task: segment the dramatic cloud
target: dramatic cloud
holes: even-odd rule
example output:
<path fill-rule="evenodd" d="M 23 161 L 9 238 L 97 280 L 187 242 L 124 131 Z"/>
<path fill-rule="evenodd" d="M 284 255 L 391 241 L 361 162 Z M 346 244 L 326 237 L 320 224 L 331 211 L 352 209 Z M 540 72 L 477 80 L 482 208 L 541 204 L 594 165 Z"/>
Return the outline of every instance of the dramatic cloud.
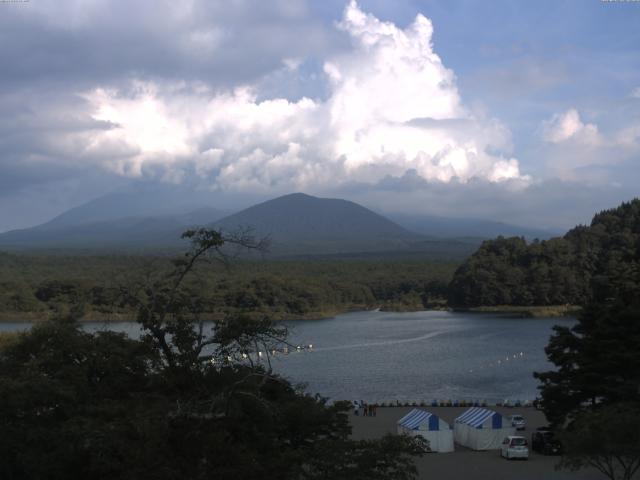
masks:
<path fill-rule="evenodd" d="M 244 0 L 224 1 L 112 0 L 70 1 L 40 0 L 0 5 L 0 64 L 0 230 L 31 225 L 129 182 L 180 184 L 188 191 L 207 190 L 220 202 L 233 198 L 237 205 L 294 191 L 348 197 L 364 189 L 370 192 L 364 203 L 376 204 L 376 189 L 387 204 L 406 210 L 439 212 L 446 205 L 454 213 L 503 218 L 508 205 L 535 204 L 534 192 L 558 199 L 565 190 L 578 200 L 565 199 L 566 205 L 585 204 L 576 190 L 554 183 L 558 196 L 535 186 L 554 178 L 599 189 L 635 186 L 640 155 L 640 106 L 632 31 L 637 20 L 629 16 L 611 18 L 596 5 L 587 8 L 599 14 L 576 18 L 574 9 L 557 5 L 552 16 L 532 3 L 514 16 L 506 0 L 491 12 L 479 5 L 456 9 L 444 8 L 442 2 L 404 1 L 389 3 L 362 0 L 362 7 L 347 0 Z M 614 45 L 607 41 L 612 31 L 625 42 Z M 531 18 L 538 18 L 540 29 L 525 29 Z M 567 36 L 579 23 L 582 34 Z M 388 188 L 400 184 L 412 194 Z"/>
<path fill-rule="evenodd" d="M 86 155 L 111 152 L 103 166 L 119 174 L 137 176 L 160 171 L 164 179 L 178 182 L 192 171 L 219 187 L 230 190 L 255 189 L 312 189 L 340 181 L 359 181 L 376 182 L 388 175 L 401 175 L 411 169 L 424 179 L 448 182 L 455 178 L 464 182 L 476 177 L 495 182 L 521 177 L 517 160 L 503 153 L 510 149 L 509 131 L 496 120 L 476 117 L 463 105 L 455 84 L 455 77 L 432 49 L 432 23 L 421 14 L 404 30 L 363 12 L 353 0 L 345 9 L 343 19 L 337 26 L 349 36 L 353 45 L 350 50 L 325 61 L 324 68 L 329 84 L 329 96 L 325 101 L 302 98 L 296 101 L 279 98 L 258 101 L 260 90 L 249 85 L 224 93 L 217 92 L 200 83 L 137 82 L 125 92 L 114 89 L 95 89 L 84 94 L 91 107 L 94 120 L 114 125 L 111 129 L 97 132 L 86 149 Z M 291 72 L 299 68 L 300 60 L 284 59 L 284 69 Z"/>

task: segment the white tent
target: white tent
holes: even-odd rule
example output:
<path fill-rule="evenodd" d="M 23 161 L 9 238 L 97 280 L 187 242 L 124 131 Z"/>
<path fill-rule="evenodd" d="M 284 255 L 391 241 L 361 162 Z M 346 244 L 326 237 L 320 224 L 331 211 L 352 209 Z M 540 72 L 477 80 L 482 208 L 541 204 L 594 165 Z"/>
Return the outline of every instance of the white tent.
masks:
<path fill-rule="evenodd" d="M 500 413 L 490 410 L 477 407 L 473 407 L 466 411 L 460 416 L 455 419 L 454 428 L 454 436 L 456 443 L 474 450 L 485 450 L 498 449 L 506 436 L 515 434 L 515 429 L 509 422 L 505 421 Z"/>
<path fill-rule="evenodd" d="M 434 452 L 450 452 L 454 451 L 453 432 L 449 424 L 438 417 L 426 411 L 417 409 L 413 409 L 406 415 L 397 422 L 397 430 L 398 434 L 406 434 L 412 436 L 420 436 L 429 441 L 430 450 Z"/>

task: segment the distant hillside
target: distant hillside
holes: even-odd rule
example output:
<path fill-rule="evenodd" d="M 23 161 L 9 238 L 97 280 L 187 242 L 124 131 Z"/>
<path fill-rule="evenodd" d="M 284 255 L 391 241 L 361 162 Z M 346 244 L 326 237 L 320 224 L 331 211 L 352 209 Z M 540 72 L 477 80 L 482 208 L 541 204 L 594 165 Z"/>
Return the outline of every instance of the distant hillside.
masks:
<path fill-rule="evenodd" d="M 226 217 L 218 209 L 204 208 L 167 215 L 128 215 L 133 212 L 159 212 L 165 207 L 171 210 L 182 210 L 187 204 L 171 205 L 172 195 L 165 201 L 160 201 L 155 193 L 146 200 L 137 194 L 109 195 L 75 208 L 40 226 L 0 234 L 0 247 L 14 249 L 56 249 L 143 250 L 184 248 L 185 244 L 180 238 L 181 233 L 188 228 L 196 226 L 210 226 L 231 233 L 241 229 L 251 228 L 257 237 L 269 236 L 271 240 L 270 254 L 275 256 L 377 251 L 404 251 L 425 238 L 401 227 L 387 219 L 355 203 L 337 199 L 322 199 L 303 194 L 291 194 L 262 203 Z M 457 252 L 454 257 L 461 258 Z"/>
<path fill-rule="evenodd" d="M 450 285 L 450 304 L 461 306 L 527 305 L 561 305 L 566 304 L 583 305 L 595 298 L 602 300 L 636 295 L 640 280 L 640 199 L 635 199 L 614 209 L 604 211 L 595 215 L 590 225 L 576 227 L 563 236 L 545 241 L 528 243 L 520 238 L 503 238 L 487 241 L 457 270 Z"/>
<path fill-rule="evenodd" d="M 0 247 L 27 249 L 33 248 L 47 249 L 126 249 L 185 248 L 185 243 L 179 238 L 182 232 L 191 227 L 211 223 L 225 215 L 214 208 L 201 208 L 181 215 L 154 217 L 126 217 L 95 222 L 77 223 L 68 223 L 64 217 L 62 222 L 55 220 L 33 228 L 13 231 L 0 234 Z"/>
<path fill-rule="evenodd" d="M 436 216 L 401 214 L 387 214 L 388 218 L 405 228 L 420 234 L 442 238 L 471 237 L 488 239 L 500 236 L 510 237 L 514 236 L 523 237 L 529 240 L 538 239 L 548 239 L 554 236 L 558 236 L 561 232 L 531 228 L 493 221 L 480 219 L 462 218 L 449 218 Z"/>
<path fill-rule="evenodd" d="M 351 255 L 371 257 L 419 258 L 458 260 L 469 256 L 481 242 L 486 228 L 471 228 L 471 224 L 451 219 L 419 217 L 411 217 L 416 222 L 420 220 L 421 231 L 416 232 L 362 206 L 348 200 L 319 198 L 301 193 L 287 195 L 263 202 L 231 215 L 206 205 L 207 193 L 191 193 L 180 187 L 143 187 L 133 190 L 121 191 L 104 196 L 72 209 L 39 226 L 0 234 L 0 249 L 18 250 L 33 249 L 71 253 L 80 249 L 90 253 L 95 250 L 112 252 L 125 251 L 129 253 L 152 253 L 182 250 L 187 246 L 180 238 L 183 231 L 194 226 L 207 226 L 229 232 L 250 228 L 257 237 L 269 236 L 272 241 L 268 256 L 280 258 L 325 255 Z M 527 235 L 524 230 L 500 224 L 501 231 Z M 411 223 L 404 216 L 405 226 Z"/>
<path fill-rule="evenodd" d="M 253 228 L 257 236 L 270 236 L 272 243 L 271 249 L 275 254 L 332 253 L 385 250 L 405 250 L 425 237 L 409 231 L 380 215 L 360 205 L 346 200 L 318 198 L 300 193 L 296 193 L 277 198 L 251 207 L 216 222 L 214 226 L 227 232 L 248 227 Z"/>
<path fill-rule="evenodd" d="M 102 196 L 69 210 L 40 226 L 41 228 L 65 227 L 75 225 L 80 225 L 132 218 L 158 218 L 169 217 L 176 218 L 215 204 L 209 192 L 195 191 L 182 187 L 167 185 L 135 185 L 135 188 L 123 189 Z M 208 221 L 214 221 L 222 217 L 217 213 L 215 218 Z M 223 215 L 228 213 L 218 212 Z"/>

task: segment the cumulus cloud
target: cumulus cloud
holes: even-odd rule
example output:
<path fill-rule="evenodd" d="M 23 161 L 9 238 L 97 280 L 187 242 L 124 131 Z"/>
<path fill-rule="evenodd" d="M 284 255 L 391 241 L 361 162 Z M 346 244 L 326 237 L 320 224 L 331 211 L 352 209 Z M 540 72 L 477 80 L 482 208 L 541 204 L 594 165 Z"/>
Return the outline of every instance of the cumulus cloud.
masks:
<path fill-rule="evenodd" d="M 584 122 L 575 107 L 564 112 L 556 114 L 541 124 L 541 135 L 545 143 L 538 148 L 537 155 L 545 160 L 548 171 L 561 179 L 573 181 L 580 181 L 594 185 L 607 185 L 626 184 L 625 177 L 621 172 L 625 170 L 625 166 L 634 160 L 640 152 L 640 125 L 633 122 L 627 122 L 624 127 L 611 131 L 601 132 L 596 124 Z"/>
<path fill-rule="evenodd" d="M 281 98 L 261 99 L 256 85 L 239 86 L 232 90 L 219 91 L 197 82 L 139 81 L 126 90 L 99 88 L 84 92 L 94 120 L 113 124 L 113 128 L 95 133 L 84 153 L 111 152 L 111 158 L 102 162 L 102 166 L 122 175 L 141 176 L 150 171 L 160 171 L 167 180 L 178 181 L 189 172 L 194 172 L 216 187 L 232 190 L 255 189 L 261 190 L 314 189 L 336 182 L 361 181 L 374 183 L 389 175 L 401 175 L 410 169 L 426 180 L 466 182 L 473 178 L 482 178 L 492 182 L 526 178 L 520 172 L 518 161 L 509 155 L 510 137 L 508 129 L 494 119 L 476 116 L 465 107 L 458 92 L 454 73 L 443 65 L 432 44 L 433 26 L 428 18 L 420 14 L 405 30 L 362 11 L 355 1 L 350 1 L 337 27 L 350 38 L 351 48 L 325 59 L 324 68 L 330 94 L 323 100 L 304 97 L 294 101 Z M 292 72 L 301 65 L 300 59 L 285 58 L 283 70 Z"/>
<path fill-rule="evenodd" d="M 598 128 L 595 124 L 587 123 L 583 123 L 578 112 L 574 107 L 565 112 L 558 114 L 554 114 L 551 118 L 543 123 L 543 137 L 545 141 L 553 143 L 559 143 L 571 140 L 587 143 L 595 144 L 600 143 L 600 137 Z"/>

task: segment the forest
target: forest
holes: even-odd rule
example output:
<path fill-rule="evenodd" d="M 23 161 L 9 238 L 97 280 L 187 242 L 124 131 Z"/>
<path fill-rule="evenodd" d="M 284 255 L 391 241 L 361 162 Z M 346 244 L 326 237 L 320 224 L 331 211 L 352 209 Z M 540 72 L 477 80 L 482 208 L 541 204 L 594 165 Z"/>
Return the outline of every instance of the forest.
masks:
<path fill-rule="evenodd" d="M 399 311 L 440 308 L 446 304 L 447 286 L 458 264 L 450 261 L 416 260 L 394 260 L 320 259 L 300 261 L 233 261 L 228 265 L 216 262 L 199 265 L 190 281 L 194 295 L 206 299 L 208 316 L 213 318 L 242 312 L 268 316 L 276 320 L 295 318 L 320 318 L 347 311 L 378 308 Z M 168 271 L 172 266 L 172 258 L 116 255 L 108 256 L 87 256 L 25 255 L 0 253 L 0 318 L 6 320 L 37 320 L 74 310 L 74 315 L 84 320 L 119 320 L 132 318 L 134 309 L 121 293 L 132 285 L 144 283 L 150 275 Z"/>
<path fill-rule="evenodd" d="M 562 237 L 528 243 L 523 238 L 499 238 L 484 242 L 478 250 L 457 269 L 449 287 L 448 300 L 452 306 L 531 305 L 584 305 L 593 299 L 594 292 L 605 298 L 614 297 L 637 288 L 640 282 L 640 199 L 635 199 L 616 208 L 597 213 L 589 226 L 577 226 Z"/>

